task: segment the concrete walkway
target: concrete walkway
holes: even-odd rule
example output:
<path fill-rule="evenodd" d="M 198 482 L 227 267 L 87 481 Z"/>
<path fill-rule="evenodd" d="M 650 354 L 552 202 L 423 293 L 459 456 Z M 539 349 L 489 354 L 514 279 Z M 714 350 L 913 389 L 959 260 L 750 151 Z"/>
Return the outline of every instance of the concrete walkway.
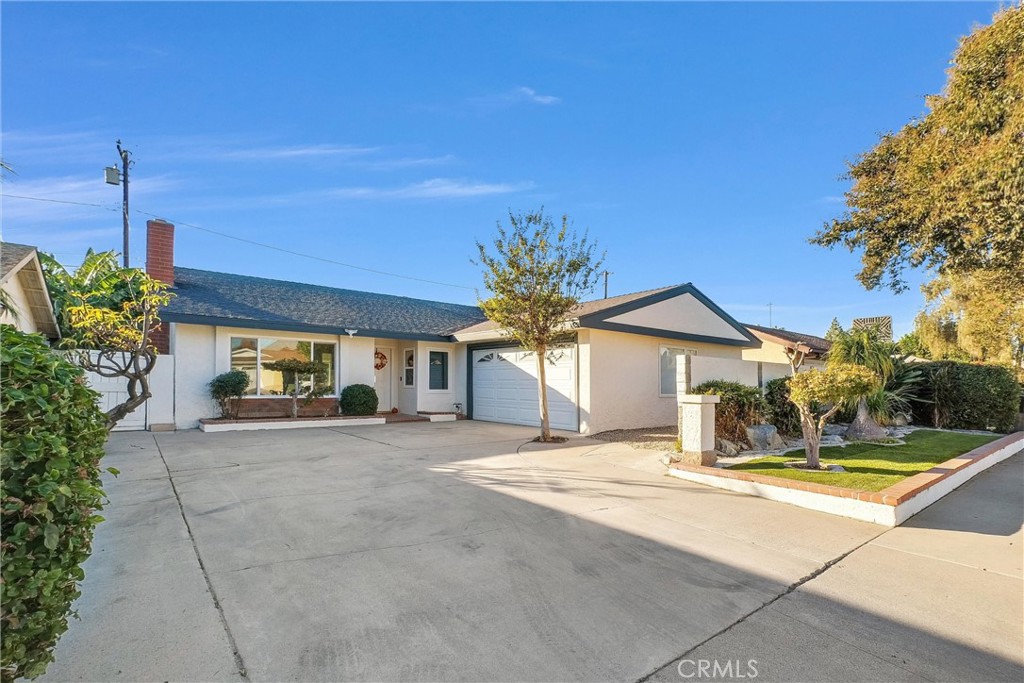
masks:
<path fill-rule="evenodd" d="M 885 528 L 669 479 L 653 453 L 580 438 L 558 447 L 528 443 L 532 429 L 462 422 L 241 433 L 114 434 L 107 461 L 123 473 L 108 489 L 111 498 L 77 607 L 82 617 L 61 640 L 46 680 L 679 680 L 679 659 L 755 660 L 763 680 L 1021 680 L 1021 551 L 1021 455 L 999 465 L 899 529 Z"/>

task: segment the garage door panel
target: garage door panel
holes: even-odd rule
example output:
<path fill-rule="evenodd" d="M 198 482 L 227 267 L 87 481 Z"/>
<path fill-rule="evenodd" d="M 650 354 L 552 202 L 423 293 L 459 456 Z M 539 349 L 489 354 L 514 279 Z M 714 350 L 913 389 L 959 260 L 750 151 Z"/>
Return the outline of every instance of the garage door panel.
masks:
<path fill-rule="evenodd" d="M 539 426 L 539 402 L 537 388 L 536 354 L 512 348 L 473 351 L 473 417 L 476 419 Z M 575 348 L 556 349 L 549 354 L 545 370 L 550 421 L 553 428 L 576 431 L 578 427 L 578 409 L 576 403 L 576 375 Z"/>

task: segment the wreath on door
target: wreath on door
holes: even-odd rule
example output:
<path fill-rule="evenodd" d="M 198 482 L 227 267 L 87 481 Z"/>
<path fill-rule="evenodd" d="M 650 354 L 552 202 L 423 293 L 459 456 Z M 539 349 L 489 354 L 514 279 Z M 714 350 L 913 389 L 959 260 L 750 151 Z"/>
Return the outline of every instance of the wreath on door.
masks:
<path fill-rule="evenodd" d="M 378 349 L 375 353 L 375 361 L 374 366 L 375 370 L 380 370 L 384 368 L 388 363 L 388 359 L 386 355 Z"/>

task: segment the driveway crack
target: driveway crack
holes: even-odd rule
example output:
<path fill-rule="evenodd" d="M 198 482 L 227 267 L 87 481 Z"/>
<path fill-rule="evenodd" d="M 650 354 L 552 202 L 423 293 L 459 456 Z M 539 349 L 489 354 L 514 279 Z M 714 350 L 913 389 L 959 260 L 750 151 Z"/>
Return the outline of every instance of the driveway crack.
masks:
<path fill-rule="evenodd" d="M 157 437 L 152 435 L 161 459 L 167 473 L 167 478 L 171 486 L 179 511 L 180 516 L 186 528 L 188 536 L 208 590 L 211 596 L 232 652 L 238 674 L 242 681 L 249 681 L 245 665 L 236 641 L 233 635 L 214 587 L 211 581 L 183 507 L 179 493 Z"/>

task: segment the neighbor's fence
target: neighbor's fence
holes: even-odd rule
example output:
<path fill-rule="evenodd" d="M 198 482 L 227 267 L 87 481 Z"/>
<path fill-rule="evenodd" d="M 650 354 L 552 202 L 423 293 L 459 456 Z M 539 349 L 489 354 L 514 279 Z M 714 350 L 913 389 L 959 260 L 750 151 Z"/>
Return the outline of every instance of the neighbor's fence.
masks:
<path fill-rule="evenodd" d="M 120 421 L 114 430 L 121 431 L 152 429 L 173 429 L 174 421 L 174 375 L 175 357 L 171 355 L 159 355 L 150 375 L 150 388 L 152 396 L 148 401 Z M 127 379 L 121 377 L 109 378 L 90 372 L 85 372 L 90 387 L 100 393 L 99 402 L 101 409 L 106 411 L 128 399 Z"/>

